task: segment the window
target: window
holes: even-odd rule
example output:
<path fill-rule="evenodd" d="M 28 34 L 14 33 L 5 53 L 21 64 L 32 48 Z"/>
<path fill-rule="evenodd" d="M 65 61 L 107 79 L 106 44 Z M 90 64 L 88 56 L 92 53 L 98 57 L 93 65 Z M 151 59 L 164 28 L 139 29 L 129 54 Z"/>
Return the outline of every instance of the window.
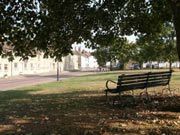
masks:
<path fill-rule="evenodd" d="M 18 64 L 16 63 L 14 63 L 14 69 L 17 70 L 18 68 Z"/>
<path fill-rule="evenodd" d="M 40 61 L 40 55 L 38 55 L 38 61 Z"/>
<path fill-rule="evenodd" d="M 32 62 L 31 64 L 31 70 L 33 70 L 34 69 L 33 64 Z"/>
<path fill-rule="evenodd" d="M 38 64 L 38 70 L 40 70 L 40 64 Z"/>
<path fill-rule="evenodd" d="M 55 63 L 53 63 L 53 70 L 55 70 Z"/>
<path fill-rule="evenodd" d="M 4 64 L 4 70 L 7 71 L 8 69 L 8 64 Z"/>
<path fill-rule="evenodd" d="M 27 69 L 27 64 L 25 62 L 24 67 L 26 71 Z"/>

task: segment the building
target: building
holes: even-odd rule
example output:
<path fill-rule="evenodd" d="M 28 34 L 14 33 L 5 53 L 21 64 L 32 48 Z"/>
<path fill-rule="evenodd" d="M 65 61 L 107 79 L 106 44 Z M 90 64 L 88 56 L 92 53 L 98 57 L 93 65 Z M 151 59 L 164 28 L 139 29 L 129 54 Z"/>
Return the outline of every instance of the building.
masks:
<path fill-rule="evenodd" d="M 0 78 L 2 77 L 19 75 L 22 74 L 32 74 L 46 72 L 55 71 L 57 66 L 56 67 L 56 63 L 53 59 L 47 58 L 49 59 L 44 59 L 43 56 L 38 54 L 37 57 L 30 58 L 27 60 L 23 60 L 25 61 L 20 60 L 20 57 L 16 57 L 12 62 L 9 62 L 7 58 L 0 58 Z"/>
<path fill-rule="evenodd" d="M 46 72 L 57 71 L 57 66 L 58 68 L 59 66 L 60 71 L 73 71 L 80 70 L 78 71 L 85 70 L 93 70 L 98 67 L 98 65 L 95 58 L 91 54 L 91 53 L 85 50 L 81 50 L 81 48 L 78 48 L 78 50 L 73 50 L 73 55 L 69 54 L 68 56 L 62 58 L 62 62 L 57 63 L 54 59 L 50 58 L 43 58 L 43 53 L 41 53 L 39 52 L 36 57 L 32 57 L 27 60 L 20 60 L 20 57 L 16 57 L 13 61 L 14 62 L 9 62 L 7 58 L 0 58 L 0 78 L 10 77 L 13 76 L 23 74 L 33 74 Z"/>

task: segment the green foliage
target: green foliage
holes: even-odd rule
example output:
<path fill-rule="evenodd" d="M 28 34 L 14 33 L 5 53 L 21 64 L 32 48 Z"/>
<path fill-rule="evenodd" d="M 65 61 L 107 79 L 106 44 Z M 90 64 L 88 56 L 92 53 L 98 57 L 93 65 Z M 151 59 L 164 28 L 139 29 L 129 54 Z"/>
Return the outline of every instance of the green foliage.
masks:
<path fill-rule="evenodd" d="M 36 51 L 36 48 L 38 48 L 38 45 L 34 44 L 34 39 L 36 35 L 38 30 L 37 29 L 39 26 L 39 15 L 37 9 L 37 1 L 35 0 L 30 0 L 24 1 L 20 0 L 16 1 L 17 0 L 8 1 L 4 0 L 0 2 L 0 8 L 1 12 L 0 17 L 0 54 L 4 54 L 2 55 L 7 56 L 13 57 L 13 55 L 18 56 L 25 57 L 34 55 Z"/>
<path fill-rule="evenodd" d="M 62 57 L 71 53 L 72 45 L 73 43 L 82 41 L 82 34 L 84 39 L 90 38 L 89 37 L 92 27 L 88 25 L 91 24 L 93 19 L 93 8 L 90 8 L 89 1 L 84 1 L 82 0 L 78 2 L 70 1 L 41 1 L 35 0 L 29 1 L 31 0 L 25 1 L 9 1 L 3 0 L 0 4 L 1 12 L 2 12 L 0 17 L 2 18 L 0 22 L 1 27 L 0 32 L 0 41 L 1 45 L 0 50 L 1 54 L 13 57 L 14 55 L 24 57 L 36 55 L 36 51 L 42 51 L 45 53 L 44 57 L 54 57 L 58 60 L 61 60 Z M 3 51 L 4 47 L 7 50 Z"/>
<path fill-rule="evenodd" d="M 153 34 L 149 35 L 141 35 L 137 41 L 137 46 L 139 47 L 139 51 L 138 52 L 134 58 L 135 58 L 135 60 L 143 62 L 154 61 L 168 61 L 171 63 L 178 60 L 177 53 L 175 52 L 177 52 L 175 44 L 175 37 L 174 30 L 171 23 L 165 23 L 162 28 L 163 28 L 163 31 L 160 33 Z"/>
<path fill-rule="evenodd" d="M 114 54 L 116 54 L 116 57 L 115 57 L 120 63 L 121 69 L 124 69 L 124 64 L 130 61 L 133 57 L 136 50 L 136 48 L 135 44 L 131 43 L 130 43 L 126 40 L 128 39 L 120 40 L 120 42 L 119 39 L 115 40 L 115 42 L 112 48 L 113 48 Z"/>
<path fill-rule="evenodd" d="M 110 55 L 108 53 L 108 49 L 104 48 L 102 48 L 95 50 L 92 54 L 94 55 L 97 60 L 97 62 L 99 66 L 103 66 L 106 65 L 106 62 L 111 61 Z"/>
<path fill-rule="evenodd" d="M 132 1 L 126 0 L 111 0 L 105 1 L 96 0 L 98 1 L 90 0 L 81 0 L 77 1 L 71 0 L 56 1 L 44 0 L 43 1 L 39 0 L 10 0 L 12 1 L 2 0 L 0 3 L 0 8 L 1 12 L 0 17 L 0 55 L 9 56 L 12 61 L 14 56 L 20 56 L 24 59 L 30 56 L 36 55 L 37 51 L 43 51 L 46 57 L 55 57 L 59 62 L 62 57 L 71 53 L 71 45 L 74 43 L 80 43 L 84 41 L 88 47 L 96 48 L 99 46 L 109 46 L 118 37 L 134 34 L 137 35 L 145 34 L 150 35 L 154 33 L 161 33 L 163 30 L 163 23 L 168 21 L 175 24 L 177 40 L 177 49 L 179 53 L 179 59 L 180 57 L 180 36 L 179 17 L 178 17 L 180 10 L 179 2 L 172 0 L 148 0 L 150 1 L 142 0 L 136 0 Z"/>
<path fill-rule="evenodd" d="M 114 39 L 111 43 L 110 42 L 108 46 L 107 44 L 105 48 L 99 48 L 93 53 L 94 55 L 97 59 L 99 65 L 102 66 L 106 64 L 106 62 L 112 62 L 116 60 L 118 60 L 122 66 L 123 69 L 124 64 L 128 62 L 128 61 L 132 59 L 136 51 L 136 47 L 135 44 L 131 43 L 128 42 L 126 38 L 119 37 L 119 38 Z"/>

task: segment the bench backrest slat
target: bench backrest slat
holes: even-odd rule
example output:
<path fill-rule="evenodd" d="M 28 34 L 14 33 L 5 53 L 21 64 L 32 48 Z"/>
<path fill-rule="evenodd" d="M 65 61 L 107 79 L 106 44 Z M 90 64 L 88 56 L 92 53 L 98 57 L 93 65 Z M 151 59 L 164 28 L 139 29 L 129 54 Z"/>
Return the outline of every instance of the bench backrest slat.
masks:
<path fill-rule="evenodd" d="M 144 80 L 142 79 L 147 78 L 148 74 L 147 73 L 145 74 L 140 74 L 126 75 L 122 75 L 118 77 L 118 82 L 131 80 L 135 79 L 138 80 L 142 80 L 140 79 Z"/>
<path fill-rule="evenodd" d="M 154 83 L 156 82 L 152 83 L 150 83 L 146 86 L 149 87 L 162 86 L 168 85 L 168 83 L 167 82 L 157 83 L 159 82 Z"/>
<path fill-rule="evenodd" d="M 146 85 L 146 83 L 140 83 L 136 84 L 130 84 L 121 86 L 117 86 L 117 89 L 119 89 L 123 91 L 129 90 L 140 89 L 144 89 Z"/>
<path fill-rule="evenodd" d="M 168 85 L 169 84 L 172 72 L 171 69 L 170 71 L 160 72 L 149 72 L 148 80 L 147 83 L 147 87 L 151 87 L 158 86 Z"/>
<path fill-rule="evenodd" d="M 142 78 L 144 79 L 139 79 L 129 80 L 125 80 L 119 81 L 119 84 L 117 85 L 122 85 L 120 86 L 128 84 L 141 83 L 145 82 L 146 84 L 147 78 Z"/>
<path fill-rule="evenodd" d="M 148 74 L 149 73 L 141 73 L 139 74 L 134 74 L 122 75 L 118 77 L 118 80 L 117 89 L 119 89 L 123 91 L 137 89 L 144 89 L 146 85 Z"/>

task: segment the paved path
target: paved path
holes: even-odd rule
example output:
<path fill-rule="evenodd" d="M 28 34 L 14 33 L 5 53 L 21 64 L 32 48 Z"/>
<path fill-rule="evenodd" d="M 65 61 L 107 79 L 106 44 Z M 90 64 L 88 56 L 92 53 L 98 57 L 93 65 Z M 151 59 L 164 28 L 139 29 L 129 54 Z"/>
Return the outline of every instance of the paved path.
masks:
<path fill-rule="evenodd" d="M 0 91 L 12 90 L 13 89 L 22 87 L 27 86 L 35 85 L 43 83 L 52 82 L 57 80 L 57 76 L 56 72 L 52 72 L 50 73 L 46 73 L 34 75 L 24 75 L 16 76 L 5 79 L 0 79 Z M 96 72 L 60 72 L 59 79 L 62 80 L 62 79 L 76 76 L 79 76 L 91 74 L 96 74 Z"/>

